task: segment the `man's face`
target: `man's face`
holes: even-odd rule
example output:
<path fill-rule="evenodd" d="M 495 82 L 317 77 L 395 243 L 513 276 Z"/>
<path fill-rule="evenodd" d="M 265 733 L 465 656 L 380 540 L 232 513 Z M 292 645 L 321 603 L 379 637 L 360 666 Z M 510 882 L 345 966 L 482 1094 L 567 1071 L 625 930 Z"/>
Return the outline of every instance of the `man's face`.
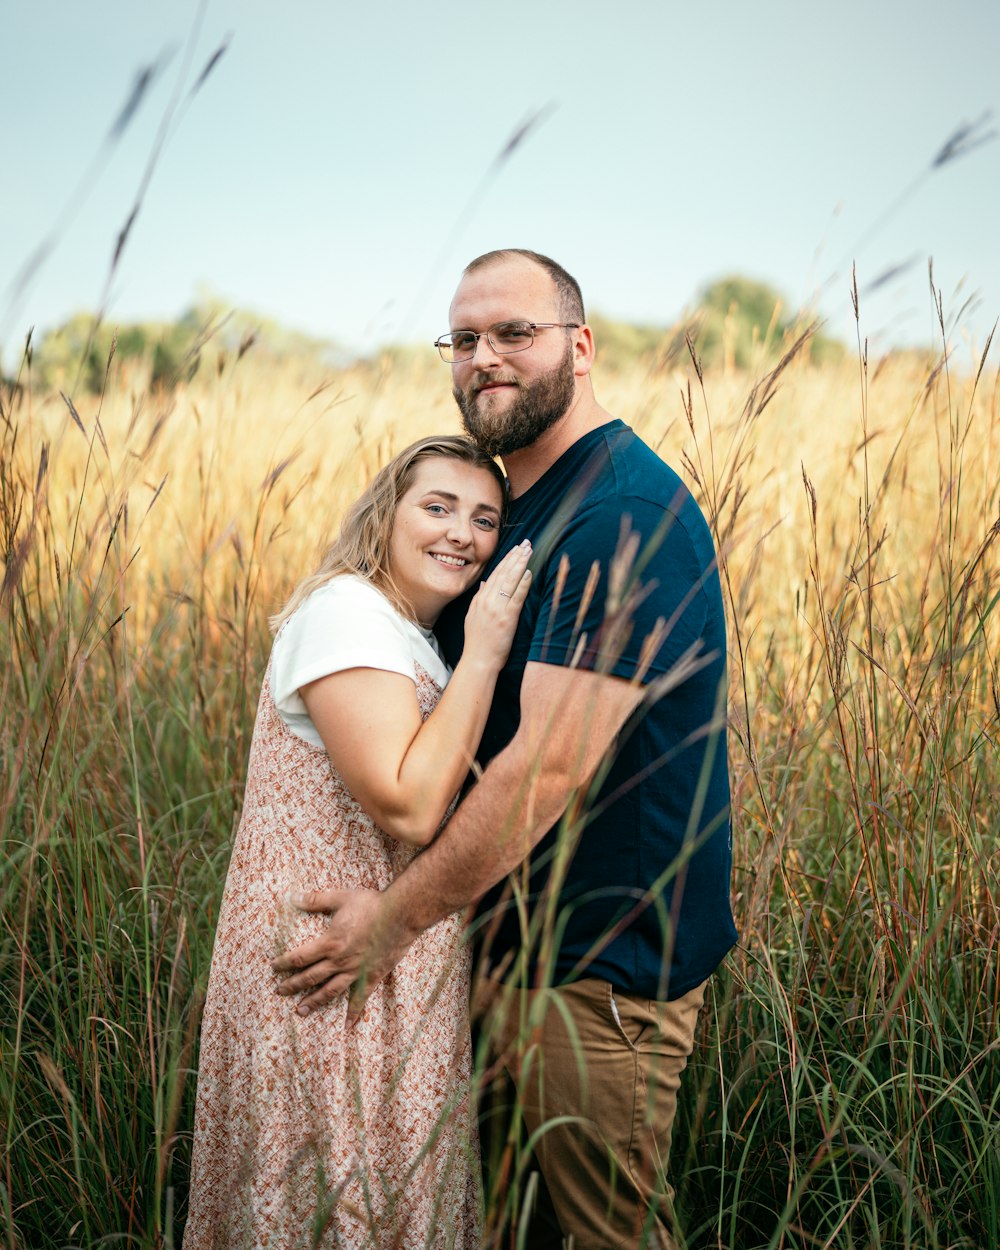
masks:
<path fill-rule="evenodd" d="M 490 454 L 505 456 L 529 446 L 564 416 L 577 393 L 573 339 L 568 331 L 554 328 L 537 331 L 533 344 L 528 350 L 506 355 L 497 355 L 484 336 L 479 339 L 474 359 L 452 365 L 454 395 L 461 412 L 466 432 Z M 462 278 L 450 310 L 450 329 L 482 332 L 499 323 L 518 320 L 539 323 L 565 321 L 554 284 L 546 271 L 530 260 L 519 257 L 491 264 Z"/>

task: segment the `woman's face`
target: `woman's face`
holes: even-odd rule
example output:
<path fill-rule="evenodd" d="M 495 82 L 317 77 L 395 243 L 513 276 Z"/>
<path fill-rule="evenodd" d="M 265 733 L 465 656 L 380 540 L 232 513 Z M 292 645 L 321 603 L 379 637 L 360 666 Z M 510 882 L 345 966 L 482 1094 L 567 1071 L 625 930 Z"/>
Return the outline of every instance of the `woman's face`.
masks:
<path fill-rule="evenodd" d="M 453 458 L 436 456 L 419 461 L 410 485 L 398 502 L 388 553 L 389 570 L 395 584 L 412 605 L 419 621 L 425 625 L 433 624 L 443 607 L 477 580 L 498 543 L 502 501 L 500 487 L 491 473 Z"/>

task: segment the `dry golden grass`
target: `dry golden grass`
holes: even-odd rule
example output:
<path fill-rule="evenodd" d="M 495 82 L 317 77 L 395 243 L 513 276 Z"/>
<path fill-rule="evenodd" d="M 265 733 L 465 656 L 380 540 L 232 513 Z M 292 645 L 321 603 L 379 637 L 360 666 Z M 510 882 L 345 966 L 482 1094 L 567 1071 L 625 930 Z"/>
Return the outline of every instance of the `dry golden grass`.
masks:
<path fill-rule="evenodd" d="M 910 357 L 813 368 L 802 354 L 747 375 L 675 365 L 596 371 L 597 396 L 689 480 L 718 535 L 730 630 L 735 905 L 741 945 L 717 978 L 701 1048 L 686 1081 L 672 1166 L 691 1246 L 979 1248 L 997 1243 L 1000 1226 L 1000 1065 L 998 739 L 1000 374 Z M 414 437 L 457 428 L 448 370 L 431 355 L 326 373 L 316 364 L 271 365 L 250 353 L 167 394 L 150 394 L 144 374 L 113 371 L 104 398 L 34 393 L 3 398 L 0 530 L 5 559 L 0 723 L 4 1015 L 0 1077 L 6 1169 L 2 1214 L 7 1245 L 96 1244 L 121 1232 L 142 1245 L 170 1245 L 184 1201 L 195 1037 L 230 835 L 238 815 L 253 708 L 268 646 L 267 620 L 335 531 L 341 513 L 380 464 Z"/>
<path fill-rule="evenodd" d="M 758 416 L 745 413 L 752 386 L 767 374 L 709 373 L 700 392 L 695 369 L 640 367 L 596 377 L 597 398 L 682 472 L 709 513 L 715 501 L 727 538 L 727 559 L 744 632 L 796 653 L 814 627 L 808 478 L 816 492 L 818 534 L 828 592 L 858 567 L 860 517 L 866 513 L 880 540 L 879 570 L 892 585 L 885 602 L 908 606 L 913 590 L 929 579 L 930 591 L 941 590 L 935 552 L 948 522 L 948 446 L 961 473 L 960 514 L 953 519 L 962 554 L 970 559 L 996 516 L 1000 433 L 997 370 L 981 378 L 973 401 L 974 372 L 949 373 L 913 355 L 872 364 L 865 382 L 858 360 L 819 369 L 796 359 L 780 374 L 773 398 Z M 201 374 L 173 394 L 148 394 L 141 371 L 119 377 L 103 400 L 87 397 L 76 404 L 85 429 L 76 428 L 59 393 L 33 398 L 18 446 L 28 468 L 49 445 L 48 494 L 57 532 L 70 536 L 78 526 L 87 535 L 109 531 L 117 508 L 127 505 L 130 542 L 142 548 L 138 575 L 149 587 L 132 601 L 133 613 L 150 627 L 150 598 L 167 587 L 186 595 L 196 587 L 220 595 L 233 554 L 257 552 L 264 602 L 276 605 L 335 532 L 340 515 L 379 465 L 406 443 L 429 432 L 459 429 L 447 371 L 433 356 L 402 366 L 390 360 L 337 373 L 307 363 L 258 364 L 251 354 L 212 378 Z M 684 391 L 693 384 L 693 424 L 686 417 Z"/>

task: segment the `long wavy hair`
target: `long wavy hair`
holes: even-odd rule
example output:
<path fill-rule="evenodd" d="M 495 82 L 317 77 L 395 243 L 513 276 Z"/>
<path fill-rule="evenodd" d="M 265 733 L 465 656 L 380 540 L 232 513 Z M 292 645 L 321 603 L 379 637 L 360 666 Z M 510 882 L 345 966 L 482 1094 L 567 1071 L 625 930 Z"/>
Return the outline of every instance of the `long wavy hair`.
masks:
<path fill-rule="evenodd" d="M 411 485 L 417 465 L 424 460 L 437 457 L 452 459 L 489 472 L 495 479 L 501 492 L 503 521 L 506 515 L 507 489 L 503 474 L 496 462 L 467 437 L 446 435 L 426 437 L 405 448 L 377 473 L 361 496 L 344 516 L 338 537 L 325 552 L 318 568 L 298 584 L 283 608 L 270 619 L 271 630 L 277 631 L 314 590 L 339 575 L 351 573 L 369 580 L 383 592 L 401 614 L 415 620 L 414 610 L 394 582 L 389 567 L 389 544 L 399 502 Z"/>

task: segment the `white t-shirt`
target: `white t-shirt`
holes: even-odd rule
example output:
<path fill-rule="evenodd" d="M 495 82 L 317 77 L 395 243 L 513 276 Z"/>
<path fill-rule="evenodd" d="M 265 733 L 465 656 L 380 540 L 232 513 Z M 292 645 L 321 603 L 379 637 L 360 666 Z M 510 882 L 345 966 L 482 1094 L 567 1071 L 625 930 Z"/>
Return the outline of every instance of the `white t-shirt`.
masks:
<path fill-rule="evenodd" d="M 443 688 L 452 674 L 441 655 L 432 632 L 401 616 L 388 600 L 372 583 L 355 575 L 343 573 L 313 591 L 280 630 L 272 649 L 270 682 L 272 699 L 280 716 L 294 734 L 320 749 L 324 745 L 298 692 L 301 687 L 324 676 L 353 668 L 370 668 L 399 673 L 416 682 L 416 662 Z"/>

